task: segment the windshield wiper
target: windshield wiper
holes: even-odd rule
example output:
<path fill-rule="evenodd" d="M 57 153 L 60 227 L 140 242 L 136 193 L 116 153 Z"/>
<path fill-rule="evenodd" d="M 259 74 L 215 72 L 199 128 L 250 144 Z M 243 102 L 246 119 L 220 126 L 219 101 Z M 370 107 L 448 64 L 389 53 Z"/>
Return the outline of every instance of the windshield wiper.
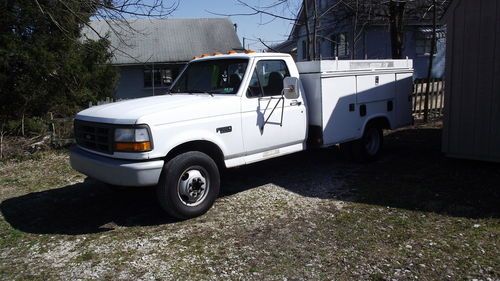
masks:
<path fill-rule="evenodd" d="M 189 92 L 191 94 L 196 93 L 200 93 L 207 94 L 213 97 L 214 95 L 213 93 L 218 91 L 208 91 L 196 89 L 192 89 L 186 92 Z"/>

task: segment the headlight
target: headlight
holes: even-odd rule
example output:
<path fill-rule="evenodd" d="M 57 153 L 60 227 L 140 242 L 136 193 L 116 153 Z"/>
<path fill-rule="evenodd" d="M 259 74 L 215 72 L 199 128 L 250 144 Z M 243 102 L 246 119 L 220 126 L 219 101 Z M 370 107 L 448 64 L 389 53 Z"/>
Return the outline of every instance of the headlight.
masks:
<path fill-rule="evenodd" d="M 135 129 L 132 129 L 119 128 L 115 129 L 115 139 L 114 137 L 115 142 L 135 142 Z"/>
<path fill-rule="evenodd" d="M 152 145 L 148 128 L 144 127 L 139 127 L 137 128 L 116 128 L 114 135 L 115 146 L 114 144 L 115 151 L 122 152 L 144 152 L 152 150 Z"/>

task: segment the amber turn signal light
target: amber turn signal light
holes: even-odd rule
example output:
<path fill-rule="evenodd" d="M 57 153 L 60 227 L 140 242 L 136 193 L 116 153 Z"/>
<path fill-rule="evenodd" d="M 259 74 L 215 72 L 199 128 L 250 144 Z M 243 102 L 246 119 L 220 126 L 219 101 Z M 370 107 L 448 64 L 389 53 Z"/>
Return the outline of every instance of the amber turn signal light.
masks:
<path fill-rule="evenodd" d="M 115 143 L 115 151 L 124 152 L 141 152 L 150 151 L 151 149 L 151 144 L 150 140 L 145 142 L 133 142 L 135 143 L 129 142 L 119 142 Z"/>

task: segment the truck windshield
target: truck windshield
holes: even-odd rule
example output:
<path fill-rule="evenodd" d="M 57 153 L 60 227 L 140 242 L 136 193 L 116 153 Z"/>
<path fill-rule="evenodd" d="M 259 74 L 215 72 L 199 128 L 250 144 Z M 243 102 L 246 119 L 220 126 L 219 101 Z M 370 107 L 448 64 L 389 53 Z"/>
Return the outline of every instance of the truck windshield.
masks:
<path fill-rule="evenodd" d="M 172 87 L 170 91 L 172 93 L 197 93 L 220 94 L 236 94 L 240 86 L 242 79 L 248 64 L 248 59 L 220 59 L 218 60 L 209 60 L 189 63 L 187 67 L 183 72 L 177 81 Z"/>

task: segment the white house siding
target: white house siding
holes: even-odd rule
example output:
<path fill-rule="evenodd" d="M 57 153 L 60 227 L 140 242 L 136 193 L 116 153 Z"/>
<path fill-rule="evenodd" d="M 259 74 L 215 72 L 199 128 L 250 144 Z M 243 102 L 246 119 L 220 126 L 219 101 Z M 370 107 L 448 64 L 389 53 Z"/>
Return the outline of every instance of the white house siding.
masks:
<path fill-rule="evenodd" d="M 368 28 L 366 32 L 360 38 L 356 44 L 355 55 L 354 59 L 387 59 L 392 57 L 390 35 L 387 26 L 377 26 Z M 427 78 L 429 55 L 418 55 L 416 52 L 416 34 L 419 32 L 418 27 L 409 27 L 405 34 L 403 52 L 403 57 L 407 57 L 414 60 L 415 74 L 415 78 Z M 445 39 L 443 38 L 438 40 L 437 45 L 437 53 L 434 58 L 432 76 L 440 78 L 444 76 L 444 67 L 446 46 Z M 328 37 L 335 33 L 340 33 L 336 30 L 330 30 L 318 36 L 318 57 L 321 59 L 336 59 L 332 52 L 332 42 L 321 37 Z M 305 51 L 302 47 L 302 43 L 307 40 L 305 34 L 298 40 L 297 61 L 305 61 L 303 55 Z M 350 33 L 347 33 L 348 44 L 352 45 L 352 38 Z M 346 59 L 351 57 L 341 57 L 338 59 Z"/>
<path fill-rule="evenodd" d="M 382 22 L 378 25 L 374 25 L 367 27 L 365 32 L 359 38 L 356 44 L 355 54 L 354 59 L 385 59 L 392 58 L 390 34 L 389 31 L 389 25 Z M 321 18 L 317 32 L 317 59 L 333 59 L 336 57 L 332 53 L 332 44 L 330 40 L 333 34 L 346 33 L 347 35 L 348 44 L 352 45 L 352 26 L 350 21 L 340 22 L 336 22 L 334 16 Z M 418 55 L 416 52 L 416 35 L 420 33 L 422 29 L 426 30 L 430 30 L 430 26 L 422 25 L 414 22 L 406 27 L 404 42 L 403 57 L 408 57 L 414 60 L 415 74 L 415 78 L 427 78 L 429 55 Z M 441 78 L 444 76 L 445 62 L 445 51 L 446 49 L 445 38 L 439 38 L 437 44 L 437 53 L 434 59 L 432 77 Z M 305 26 L 296 26 L 292 31 L 290 38 L 296 40 L 297 52 L 297 61 L 305 61 L 303 42 L 307 41 Z M 336 3 L 336 0 L 323 0 L 318 2 L 323 11 Z M 350 55 L 344 57 L 340 56 L 339 59 L 351 59 Z M 310 31 L 312 32 L 312 26 Z"/>

